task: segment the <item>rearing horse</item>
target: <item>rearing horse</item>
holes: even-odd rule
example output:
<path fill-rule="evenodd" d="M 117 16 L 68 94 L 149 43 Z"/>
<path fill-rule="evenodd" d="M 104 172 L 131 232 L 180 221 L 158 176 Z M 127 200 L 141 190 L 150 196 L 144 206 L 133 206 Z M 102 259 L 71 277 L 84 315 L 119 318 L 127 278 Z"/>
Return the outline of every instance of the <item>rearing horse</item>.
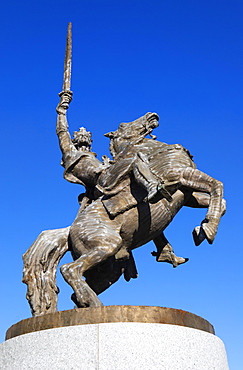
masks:
<path fill-rule="evenodd" d="M 58 255 L 57 251 L 60 247 L 59 258 L 69 249 L 75 261 L 61 266 L 61 274 L 74 291 L 73 299 L 78 307 L 91 307 L 103 305 L 96 296 L 118 280 L 123 272 L 128 281 L 132 277 L 136 277 L 136 270 L 131 251 L 153 239 L 157 248 L 156 257 L 157 261 L 165 261 L 173 256 L 173 250 L 162 233 L 183 206 L 208 208 L 205 220 L 193 232 L 195 244 L 199 245 L 205 238 L 210 244 L 214 240 L 220 219 L 225 211 L 225 202 L 223 198 L 223 184 L 197 169 L 189 152 L 179 144 L 170 145 L 156 141 L 152 133 L 153 128 L 158 127 L 158 114 L 150 113 L 130 123 L 121 123 L 117 131 L 106 134 L 110 139 L 110 149 L 114 160 L 109 162 L 106 158 L 102 164 L 90 150 L 90 144 L 83 130 L 79 140 L 76 132 L 76 144 L 73 143 L 67 130 L 66 115 L 59 113 L 57 130 L 64 163 L 66 180 L 83 184 L 87 190 L 82 199 L 80 210 L 70 228 L 49 231 L 48 238 L 43 241 L 40 236 L 24 256 L 25 262 L 24 280 L 30 290 L 34 288 L 29 282 L 35 273 L 33 265 L 34 253 L 38 254 L 40 250 L 53 251 Z M 29 299 L 34 314 L 45 314 L 53 304 L 49 302 L 49 307 L 44 309 L 39 297 L 34 304 L 29 290 Z M 156 195 L 153 191 L 149 200 L 149 185 L 157 182 Z M 149 133 L 153 139 L 145 138 Z M 36 309 L 38 305 L 43 307 Z"/>
<path fill-rule="evenodd" d="M 100 306 L 100 302 L 90 287 L 81 277 L 89 270 L 115 255 L 121 250 L 131 251 L 151 240 L 158 238 L 161 233 L 168 225 L 182 206 L 189 202 L 193 191 L 204 192 L 209 194 L 208 210 L 206 218 L 201 227 L 207 240 L 212 243 L 216 234 L 218 225 L 222 212 L 221 208 L 222 202 L 222 183 L 196 169 L 189 152 L 180 145 L 169 145 L 150 139 L 145 139 L 143 135 L 147 134 L 152 122 L 156 121 L 158 116 L 155 114 L 150 113 L 129 124 L 122 124 L 117 131 L 107 134 L 111 139 L 111 146 L 116 151 L 114 158 L 115 162 L 99 177 L 111 178 L 110 182 L 113 183 L 113 176 L 119 175 L 115 167 L 123 159 L 132 157 L 130 151 L 147 155 L 150 171 L 164 184 L 165 189 L 170 191 L 172 197 L 171 202 L 164 198 L 152 203 L 138 201 L 137 205 L 117 215 L 112 211 L 121 196 L 121 192 L 105 199 L 99 198 L 78 214 L 70 229 L 69 239 L 70 247 L 76 259 L 75 261 L 61 267 L 61 272 L 65 279 L 73 288 L 78 306 L 82 307 L 89 306 Z M 135 181 L 129 177 L 126 185 L 126 178 L 121 182 L 123 187 L 123 195 L 124 199 L 137 192 Z M 196 242 L 201 242 L 196 233 L 194 233 Z M 126 155 L 121 156 L 122 149 Z M 97 182 L 105 183 L 101 180 Z M 157 126 L 153 123 L 152 127 Z"/>

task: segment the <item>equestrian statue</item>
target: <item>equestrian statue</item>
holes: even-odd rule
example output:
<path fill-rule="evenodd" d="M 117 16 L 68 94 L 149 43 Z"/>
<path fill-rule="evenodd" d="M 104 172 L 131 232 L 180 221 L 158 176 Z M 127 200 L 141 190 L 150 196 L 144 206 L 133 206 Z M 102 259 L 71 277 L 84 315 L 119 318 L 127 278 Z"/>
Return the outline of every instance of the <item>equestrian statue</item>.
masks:
<path fill-rule="evenodd" d="M 117 130 L 104 135 L 110 139 L 110 147 L 111 159 L 105 155 L 100 162 L 91 148 L 92 142 L 91 133 L 82 127 L 71 137 L 68 130 L 67 113 L 72 97 L 70 86 L 71 68 L 71 24 L 69 24 L 67 39 L 63 87 L 57 109 L 57 119 L 56 130 L 62 155 L 62 165 L 64 169 L 64 177 L 67 181 L 85 186 L 85 192 L 79 196 L 80 207 L 77 215 L 71 226 L 61 229 L 43 231 L 24 255 L 24 265 L 23 282 L 27 284 L 27 296 L 33 316 L 37 316 L 57 311 L 57 300 L 56 271 L 58 263 L 67 251 L 71 252 L 73 261 L 61 266 L 61 273 L 65 280 L 73 289 L 72 299 L 78 307 L 95 307 L 103 305 L 97 296 L 107 289 L 123 275 L 126 281 L 138 277 L 132 251 L 150 241 L 154 242 L 156 249 L 152 254 L 158 262 L 167 262 L 176 267 L 186 262 L 189 258 L 177 257 L 163 232 L 183 206 L 198 208 L 207 208 L 205 219 L 193 231 L 194 242 L 197 246 L 205 240 L 212 244 L 216 235 L 220 220 L 226 209 L 226 203 L 223 197 L 223 184 L 215 179 L 197 169 L 189 151 L 179 144 L 170 145 L 156 140 L 153 130 L 158 126 L 159 116 L 155 113 L 148 113 L 132 122 L 120 124 Z"/>

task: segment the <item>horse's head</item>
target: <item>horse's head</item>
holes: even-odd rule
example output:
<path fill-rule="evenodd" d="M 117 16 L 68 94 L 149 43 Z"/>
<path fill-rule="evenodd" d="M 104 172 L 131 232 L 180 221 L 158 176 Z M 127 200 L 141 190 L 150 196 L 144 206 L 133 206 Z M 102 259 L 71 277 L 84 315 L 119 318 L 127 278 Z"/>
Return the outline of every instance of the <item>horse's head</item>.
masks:
<path fill-rule="evenodd" d="M 158 127 L 159 123 L 158 124 L 159 116 L 155 113 L 151 113 L 149 112 L 134 121 L 127 123 L 121 123 L 116 131 L 112 131 L 104 135 L 110 138 L 110 150 L 113 157 L 121 151 L 124 147 L 128 145 L 132 145 L 136 144 L 140 142 L 149 134 L 151 134 L 154 128 Z"/>

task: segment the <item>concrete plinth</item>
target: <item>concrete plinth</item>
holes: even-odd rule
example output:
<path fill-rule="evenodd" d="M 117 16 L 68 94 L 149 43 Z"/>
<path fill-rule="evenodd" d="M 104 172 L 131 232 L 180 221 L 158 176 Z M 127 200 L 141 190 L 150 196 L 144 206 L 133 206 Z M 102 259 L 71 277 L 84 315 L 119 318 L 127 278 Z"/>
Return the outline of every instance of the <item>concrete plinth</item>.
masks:
<path fill-rule="evenodd" d="M 96 370 L 161 370 L 192 369 L 199 370 L 203 369 L 228 370 L 227 358 L 223 342 L 216 336 L 207 330 L 189 327 L 182 324 L 154 323 L 145 322 L 146 318 L 141 322 L 128 322 L 126 313 L 131 306 L 125 306 L 124 322 L 107 322 L 58 327 L 31 332 L 13 337 L 0 345 L 0 368 L 7 370 L 31 369 L 40 370 L 50 369 L 54 370 L 59 369 L 67 370 L 71 369 Z M 174 316 L 177 311 L 179 316 L 184 313 L 185 318 L 188 314 L 196 317 L 199 321 L 204 320 L 197 316 L 180 310 L 165 309 L 170 317 L 171 311 Z M 154 310 L 158 313 L 163 308 L 155 307 L 147 307 L 148 311 Z M 131 307 L 135 310 L 146 312 L 146 307 Z M 116 309 L 122 313 L 122 306 Z M 92 317 L 97 309 L 92 309 Z M 103 307 L 104 312 L 109 308 Z"/>

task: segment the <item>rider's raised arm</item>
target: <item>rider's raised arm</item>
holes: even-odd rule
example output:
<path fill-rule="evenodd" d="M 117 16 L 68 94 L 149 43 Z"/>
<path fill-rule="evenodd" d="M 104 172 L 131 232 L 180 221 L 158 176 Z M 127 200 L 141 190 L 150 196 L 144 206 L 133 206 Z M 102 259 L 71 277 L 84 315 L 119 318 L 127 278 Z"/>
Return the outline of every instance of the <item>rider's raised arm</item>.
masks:
<path fill-rule="evenodd" d="M 72 99 L 72 93 L 68 91 L 69 92 L 62 92 L 59 94 L 60 98 L 60 101 L 56 109 L 58 115 L 57 118 L 56 128 L 56 132 L 58 136 L 60 148 L 62 152 L 63 156 L 64 155 L 71 151 L 75 151 L 76 149 L 71 139 L 70 132 L 69 134 L 68 128 L 67 115 L 66 117 L 67 110 Z"/>

